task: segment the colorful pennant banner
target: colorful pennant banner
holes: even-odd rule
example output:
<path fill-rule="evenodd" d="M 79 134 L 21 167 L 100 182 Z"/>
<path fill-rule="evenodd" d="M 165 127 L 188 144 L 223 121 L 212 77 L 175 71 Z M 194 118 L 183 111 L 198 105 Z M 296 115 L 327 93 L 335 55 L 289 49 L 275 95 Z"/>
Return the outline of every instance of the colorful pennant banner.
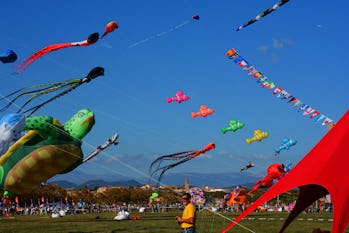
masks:
<path fill-rule="evenodd" d="M 269 90 L 279 99 L 284 100 L 292 106 L 298 108 L 298 112 L 302 112 L 303 116 L 307 116 L 323 126 L 327 125 L 328 129 L 332 128 L 336 124 L 333 120 L 316 110 L 288 92 L 284 89 L 278 86 L 264 75 L 257 69 L 242 57 L 239 54 L 236 50 L 232 48 L 231 50 L 226 51 L 225 55 L 245 71 L 247 72 L 247 74 L 255 79 L 258 85 Z"/>

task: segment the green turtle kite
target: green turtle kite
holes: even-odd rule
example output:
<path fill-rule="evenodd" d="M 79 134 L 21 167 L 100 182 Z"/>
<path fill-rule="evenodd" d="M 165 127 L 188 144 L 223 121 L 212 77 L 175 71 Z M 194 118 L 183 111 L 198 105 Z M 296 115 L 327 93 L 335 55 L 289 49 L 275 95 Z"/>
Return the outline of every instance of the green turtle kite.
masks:
<path fill-rule="evenodd" d="M 95 123 L 94 113 L 88 109 L 82 109 L 63 125 L 58 120 L 48 116 L 37 116 L 27 117 L 25 121 L 25 126 L 24 130 L 28 130 L 22 137 L 9 147 L 9 148 L 0 158 L 0 189 L 19 193 L 39 186 L 44 181 L 52 177 L 57 174 L 61 174 L 69 172 L 73 170 L 83 162 L 83 153 L 81 147 L 82 141 L 80 140 L 87 135 Z"/>

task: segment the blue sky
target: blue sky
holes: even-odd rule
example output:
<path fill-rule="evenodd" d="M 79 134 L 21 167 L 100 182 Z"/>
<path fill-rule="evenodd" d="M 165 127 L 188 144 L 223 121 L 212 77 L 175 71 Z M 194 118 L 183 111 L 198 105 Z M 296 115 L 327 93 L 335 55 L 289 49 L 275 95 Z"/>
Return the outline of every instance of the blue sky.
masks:
<path fill-rule="evenodd" d="M 327 129 L 304 116 L 288 104 L 275 97 L 271 92 L 258 86 L 255 81 L 223 54 L 229 49 L 234 48 L 248 61 L 275 83 L 327 116 L 336 121 L 347 111 L 349 95 L 345 68 L 349 66 L 347 55 L 349 51 L 346 14 L 349 7 L 348 1 L 291 1 L 261 20 L 238 32 L 236 28 L 274 4 L 275 0 L 259 1 L 194 1 L 185 0 L 167 1 L 154 0 L 144 1 L 62 1 L 49 3 L 45 1 L 13 1 L 5 0 L 0 3 L 2 11 L 0 51 L 13 49 L 19 57 L 16 63 L 0 65 L 0 94 L 4 95 L 28 85 L 83 77 L 95 66 L 105 67 L 105 76 L 81 86 L 76 90 L 41 108 L 35 115 L 50 115 L 65 123 L 78 109 L 88 107 L 96 113 L 96 124 L 90 133 L 84 138 L 83 149 L 86 156 L 115 132 L 120 133 L 119 144 L 76 169 L 93 174 L 109 174 L 116 177 L 121 174 L 133 177 L 146 176 L 151 161 L 158 156 L 188 150 L 200 149 L 210 142 L 216 142 L 216 149 L 167 172 L 200 172 L 204 173 L 237 172 L 251 159 L 257 166 L 247 171 L 262 177 L 268 165 L 275 162 L 296 163 L 326 134 Z M 95 44 L 87 47 L 73 47 L 53 52 L 35 61 L 21 75 L 11 75 L 20 61 L 49 44 L 83 40 L 93 32 L 103 33 L 105 25 L 112 20 L 118 21 L 119 28 Z M 297 145 L 275 157 L 274 149 L 286 137 L 297 139 Z M 233 119 L 243 122 L 246 126 L 239 131 L 222 134 L 220 129 Z M 255 129 L 269 132 L 269 139 L 247 145 L 244 139 L 252 137 Z M 166 102 L 166 97 L 174 95 L 178 89 L 191 97 L 189 101 L 179 104 Z M 205 118 L 191 118 L 191 112 L 195 112 L 204 104 L 215 110 L 214 114 Z M 191 18 L 195 13 L 201 16 L 197 22 Z M 7 111 L 17 111 L 15 106 Z"/>

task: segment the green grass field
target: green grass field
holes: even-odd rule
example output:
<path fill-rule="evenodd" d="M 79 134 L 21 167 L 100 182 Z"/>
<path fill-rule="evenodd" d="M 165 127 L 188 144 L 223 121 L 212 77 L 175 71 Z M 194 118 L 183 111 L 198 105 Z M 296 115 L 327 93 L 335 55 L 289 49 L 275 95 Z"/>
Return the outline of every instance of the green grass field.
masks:
<path fill-rule="evenodd" d="M 175 211 L 163 213 L 131 213 L 131 216 L 136 215 L 142 218 L 138 220 L 127 220 L 117 221 L 113 220 L 117 213 L 107 213 L 81 214 L 69 215 L 59 218 L 53 218 L 49 215 L 45 216 L 26 216 L 4 217 L 0 218 L 0 232 L 5 233 L 9 233 L 14 232 L 18 233 L 23 232 L 48 233 L 52 232 L 91 233 L 99 233 L 103 232 L 114 233 L 130 232 L 135 233 L 177 233 L 181 232 L 180 228 L 174 219 L 176 215 L 181 215 L 181 211 Z M 267 233 L 279 232 L 278 231 L 287 217 L 289 213 L 264 212 L 251 214 L 228 232 L 237 233 L 246 233 L 250 232 Z M 324 230 L 331 230 L 332 220 L 332 213 L 303 213 L 286 229 L 286 233 L 311 233 L 315 227 Z M 236 217 L 236 214 L 219 212 L 220 216 L 209 211 L 206 210 L 198 212 L 196 225 L 197 233 L 218 233 L 230 222 L 226 218 L 232 219 Z"/>

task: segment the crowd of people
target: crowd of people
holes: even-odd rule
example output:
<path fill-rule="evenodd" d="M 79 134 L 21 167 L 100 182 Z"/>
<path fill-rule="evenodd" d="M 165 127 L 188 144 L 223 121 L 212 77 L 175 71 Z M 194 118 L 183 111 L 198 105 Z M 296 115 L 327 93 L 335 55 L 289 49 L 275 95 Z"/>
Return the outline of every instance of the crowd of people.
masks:
<path fill-rule="evenodd" d="M 0 216 L 31 215 L 48 215 L 63 210 L 68 214 L 91 213 L 112 212 L 117 213 L 122 210 L 135 213 L 136 212 L 142 212 L 163 213 L 172 210 L 181 210 L 185 208 L 184 203 L 177 202 L 170 204 L 165 204 L 161 202 L 147 203 L 140 204 L 124 203 L 105 204 L 85 202 L 82 199 L 75 202 L 73 200 L 69 201 L 48 202 L 48 200 L 39 200 L 22 205 L 19 204 L 15 197 L 3 196 L 0 202 Z M 251 203 L 247 203 L 229 206 L 224 204 L 224 202 L 217 201 L 214 203 L 206 204 L 206 206 L 211 207 L 219 211 L 230 212 L 243 212 Z M 267 211 L 290 212 L 294 208 L 295 202 L 288 203 L 281 202 L 277 204 L 266 203 L 255 210 L 258 211 Z M 332 205 L 329 203 L 315 203 L 307 208 L 304 212 L 332 212 Z"/>
<path fill-rule="evenodd" d="M 174 209 L 178 210 L 184 207 L 179 203 L 168 204 L 158 203 L 154 203 L 150 205 L 147 203 L 139 204 L 123 203 L 105 204 L 85 202 L 83 200 L 66 202 L 61 200 L 58 202 L 52 202 L 37 200 L 37 202 L 31 202 L 22 206 L 15 199 L 8 196 L 3 196 L 0 202 L 0 216 L 30 215 L 50 215 L 53 213 L 58 212 L 62 210 L 67 214 L 92 213 L 97 213 L 108 212 L 117 213 L 122 210 L 130 212 L 144 212 L 161 213 L 169 211 L 170 209 Z"/>

